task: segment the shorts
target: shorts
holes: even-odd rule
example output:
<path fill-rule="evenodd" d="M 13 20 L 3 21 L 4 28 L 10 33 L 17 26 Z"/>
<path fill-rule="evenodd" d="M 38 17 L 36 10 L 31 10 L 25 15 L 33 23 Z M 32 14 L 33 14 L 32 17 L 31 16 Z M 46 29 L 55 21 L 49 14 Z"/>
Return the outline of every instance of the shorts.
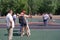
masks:
<path fill-rule="evenodd" d="M 26 27 L 28 25 L 25 23 L 20 23 L 21 27 Z"/>
<path fill-rule="evenodd" d="M 43 20 L 43 22 L 47 22 L 49 20 L 47 19 L 45 20 Z"/>

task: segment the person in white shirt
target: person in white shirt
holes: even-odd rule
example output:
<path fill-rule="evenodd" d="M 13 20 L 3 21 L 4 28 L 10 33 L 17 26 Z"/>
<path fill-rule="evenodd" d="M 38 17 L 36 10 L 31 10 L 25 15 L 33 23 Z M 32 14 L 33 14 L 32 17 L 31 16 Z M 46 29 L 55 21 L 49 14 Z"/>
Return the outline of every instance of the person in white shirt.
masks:
<path fill-rule="evenodd" d="M 8 29 L 8 40 L 12 40 L 13 34 L 14 23 L 12 15 L 13 11 L 11 10 L 10 9 L 6 17 L 6 21 Z"/>
<path fill-rule="evenodd" d="M 16 14 L 13 14 L 13 19 L 15 23 L 17 17 Z"/>
<path fill-rule="evenodd" d="M 49 25 L 48 24 L 49 16 L 47 13 L 44 13 L 43 16 L 43 21 L 45 26 Z"/>
<path fill-rule="evenodd" d="M 26 13 L 24 9 L 19 16 L 19 17 L 23 18 L 21 22 L 20 21 L 21 27 L 21 38 L 24 34 L 25 29 L 27 33 L 27 36 L 30 36 L 31 35 L 29 27 L 27 18 L 32 17 L 32 16 L 24 14 Z"/>

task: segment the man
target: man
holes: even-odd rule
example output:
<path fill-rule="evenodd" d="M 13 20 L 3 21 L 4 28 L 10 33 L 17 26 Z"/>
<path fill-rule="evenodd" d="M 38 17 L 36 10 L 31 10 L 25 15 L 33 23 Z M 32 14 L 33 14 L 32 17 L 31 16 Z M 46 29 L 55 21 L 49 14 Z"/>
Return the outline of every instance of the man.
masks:
<path fill-rule="evenodd" d="M 49 14 L 50 20 L 52 20 L 52 16 L 53 16 L 50 12 Z"/>
<path fill-rule="evenodd" d="M 50 12 L 49 14 L 49 18 L 50 16 L 49 22 L 52 22 L 53 21 L 53 17 L 51 16 L 53 16 Z"/>
<path fill-rule="evenodd" d="M 13 34 L 14 23 L 12 15 L 13 11 L 11 10 L 9 10 L 8 15 L 7 13 L 6 19 L 8 30 L 8 40 L 12 40 Z"/>
<path fill-rule="evenodd" d="M 22 17 L 22 21 L 20 21 L 21 27 L 21 37 L 23 37 L 24 33 L 25 29 L 28 37 L 29 35 L 30 37 L 30 30 L 28 24 L 28 20 L 26 19 L 32 16 L 24 14 L 26 13 L 24 9 L 19 16 L 21 19 Z"/>
<path fill-rule="evenodd" d="M 17 17 L 15 13 L 14 12 L 13 17 L 14 22 L 15 22 Z"/>
<path fill-rule="evenodd" d="M 49 15 L 46 13 L 44 13 L 43 16 L 43 21 L 45 26 L 49 25 L 48 24 Z"/>

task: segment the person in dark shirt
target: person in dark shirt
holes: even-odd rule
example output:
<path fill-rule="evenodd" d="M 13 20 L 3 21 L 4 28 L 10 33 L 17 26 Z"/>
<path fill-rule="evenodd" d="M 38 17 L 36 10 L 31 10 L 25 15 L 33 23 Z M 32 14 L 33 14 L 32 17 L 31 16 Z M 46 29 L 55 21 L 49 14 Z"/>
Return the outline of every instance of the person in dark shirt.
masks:
<path fill-rule="evenodd" d="M 27 34 L 27 36 L 30 36 L 31 35 L 30 30 L 28 25 L 28 21 L 27 18 L 31 18 L 33 16 L 29 15 L 27 15 L 26 16 L 25 11 L 22 11 L 20 15 L 19 16 L 19 21 L 21 28 L 20 27 L 21 31 L 21 37 L 23 37 L 24 33 L 25 30 Z"/>

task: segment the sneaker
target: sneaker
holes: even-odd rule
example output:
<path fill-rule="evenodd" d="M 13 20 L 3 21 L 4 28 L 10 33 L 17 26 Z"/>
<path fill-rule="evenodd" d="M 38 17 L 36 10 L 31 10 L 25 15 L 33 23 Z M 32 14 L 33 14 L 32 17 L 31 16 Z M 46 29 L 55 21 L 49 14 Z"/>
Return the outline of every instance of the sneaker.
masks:
<path fill-rule="evenodd" d="M 22 33 L 21 36 L 22 37 L 23 37 Z"/>
<path fill-rule="evenodd" d="M 23 33 L 22 32 L 21 37 L 23 37 L 25 33 Z"/>
<path fill-rule="evenodd" d="M 27 33 L 28 38 L 31 34 L 32 33 Z"/>

